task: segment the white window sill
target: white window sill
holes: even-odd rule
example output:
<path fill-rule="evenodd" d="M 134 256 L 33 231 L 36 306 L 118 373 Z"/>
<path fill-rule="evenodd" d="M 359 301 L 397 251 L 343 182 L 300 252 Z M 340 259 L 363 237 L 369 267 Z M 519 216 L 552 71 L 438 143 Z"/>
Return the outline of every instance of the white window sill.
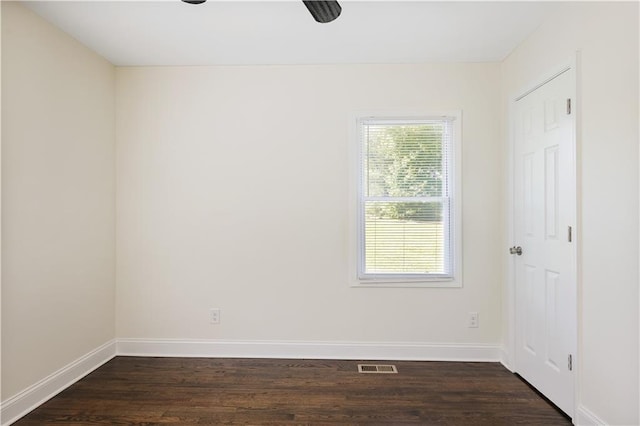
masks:
<path fill-rule="evenodd" d="M 359 280 L 351 283 L 350 287 L 355 288 L 463 288 L 462 282 L 453 279 L 447 280 L 442 279 L 440 280 L 422 280 L 418 281 L 396 280 L 398 281 L 390 280 Z"/>

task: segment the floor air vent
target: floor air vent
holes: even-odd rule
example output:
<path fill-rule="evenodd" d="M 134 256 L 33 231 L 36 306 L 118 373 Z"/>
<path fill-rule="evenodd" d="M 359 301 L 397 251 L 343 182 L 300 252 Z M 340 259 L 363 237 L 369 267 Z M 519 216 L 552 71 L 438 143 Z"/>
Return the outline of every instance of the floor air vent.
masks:
<path fill-rule="evenodd" d="M 398 372 L 395 365 L 385 365 L 363 364 L 358 364 L 358 372 L 361 373 L 387 374 L 393 374 Z"/>

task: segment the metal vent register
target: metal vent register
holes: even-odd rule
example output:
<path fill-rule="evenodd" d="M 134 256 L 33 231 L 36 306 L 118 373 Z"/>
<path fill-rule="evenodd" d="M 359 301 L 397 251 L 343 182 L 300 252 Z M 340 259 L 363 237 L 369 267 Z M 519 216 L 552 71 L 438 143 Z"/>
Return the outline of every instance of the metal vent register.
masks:
<path fill-rule="evenodd" d="M 368 364 L 358 364 L 358 372 L 361 373 L 385 374 L 394 374 L 398 373 L 397 369 L 395 365 L 390 365 Z"/>

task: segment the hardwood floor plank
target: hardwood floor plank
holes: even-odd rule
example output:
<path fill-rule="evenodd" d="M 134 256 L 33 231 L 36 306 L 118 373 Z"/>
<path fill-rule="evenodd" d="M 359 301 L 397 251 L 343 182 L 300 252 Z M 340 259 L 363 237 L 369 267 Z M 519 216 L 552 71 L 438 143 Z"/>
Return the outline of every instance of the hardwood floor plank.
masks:
<path fill-rule="evenodd" d="M 252 424 L 256 425 L 309 424 L 376 424 L 385 425 L 408 424 L 435 425 L 568 425 L 572 423 L 518 378 L 496 363 L 420 362 L 392 362 L 398 367 L 398 374 L 358 374 L 356 361 L 308 360 L 167 358 L 116 357 L 112 360 L 15 423 L 19 426 L 38 425 L 185 425 Z"/>

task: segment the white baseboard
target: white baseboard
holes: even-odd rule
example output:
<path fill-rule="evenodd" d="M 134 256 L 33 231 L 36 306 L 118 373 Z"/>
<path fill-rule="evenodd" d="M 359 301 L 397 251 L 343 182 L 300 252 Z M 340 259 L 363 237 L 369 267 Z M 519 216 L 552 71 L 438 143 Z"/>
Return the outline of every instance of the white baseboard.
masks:
<path fill-rule="evenodd" d="M 603 426 L 607 424 L 584 406 L 579 406 L 576 411 L 576 415 L 574 420 L 574 424 L 580 426 Z"/>
<path fill-rule="evenodd" d="M 494 345 L 391 343 L 309 342 L 268 341 L 235 341 L 121 338 L 117 340 L 117 355 L 130 356 L 193 357 L 264 358 L 325 359 L 400 360 L 433 361 L 466 361 L 497 362 L 501 361 L 501 347 Z"/>
<path fill-rule="evenodd" d="M 505 348 L 504 347 L 500 347 L 500 363 L 508 370 L 513 373 L 514 369 L 510 360 L 510 358 L 509 354 Z"/>
<path fill-rule="evenodd" d="M 14 422 L 77 381 L 116 356 L 116 341 L 112 340 L 90 352 L 12 397 L 0 404 L 0 425 L 7 426 Z"/>

